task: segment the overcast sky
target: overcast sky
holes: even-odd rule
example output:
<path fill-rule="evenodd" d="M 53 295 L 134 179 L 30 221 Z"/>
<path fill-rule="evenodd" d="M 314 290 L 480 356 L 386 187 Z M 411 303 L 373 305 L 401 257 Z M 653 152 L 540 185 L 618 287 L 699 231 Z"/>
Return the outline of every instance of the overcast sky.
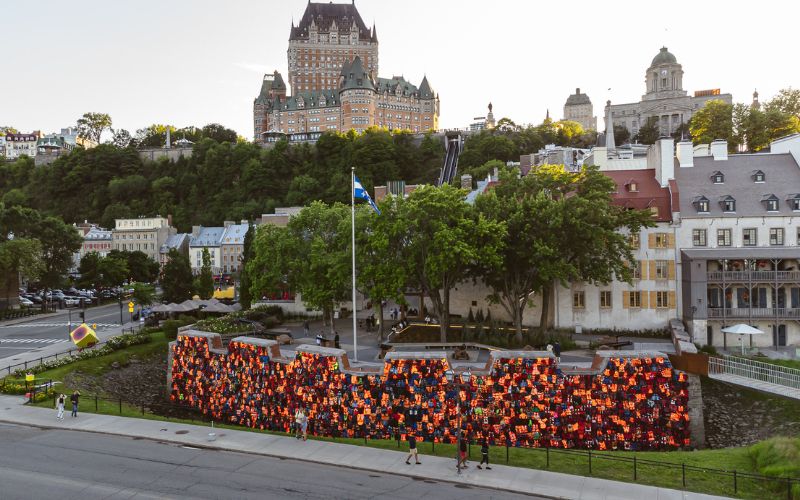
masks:
<path fill-rule="evenodd" d="M 405 0 L 401 2 L 356 0 L 357 8 L 367 25 L 376 24 L 380 45 L 380 76 L 402 75 L 417 85 L 425 73 L 441 100 L 440 125 L 444 128 L 465 127 L 492 102 L 496 118 L 507 116 L 518 123 L 540 123 L 549 107 L 552 118 L 562 118 L 564 100 L 578 87 L 591 97 L 598 117 L 607 98 L 616 103 L 637 102 L 644 91 L 644 72 L 662 45 L 666 45 L 684 67 L 684 90 L 719 88 L 733 94 L 734 102 L 750 102 L 755 87 L 765 101 L 781 88 L 800 85 L 800 67 L 794 58 L 799 7 L 790 2 L 673 1 L 668 2 L 604 1 Z M 278 69 L 286 79 L 289 26 L 303 15 L 306 0 L 141 0 L 137 1 L 79 0 L 4 3 L 0 15 L 0 46 L 4 47 L 0 80 L 0 125 L 12 125 L 24 131 L 37 129 L 47 133 L 72 124 L 86 110 L 110 113 L 115 126 L 133 131 L 153 123 L 167 123 L 179 127 L 217 122 L 252 138 L 252 101 L 259 91 L 262 74 Z"/>

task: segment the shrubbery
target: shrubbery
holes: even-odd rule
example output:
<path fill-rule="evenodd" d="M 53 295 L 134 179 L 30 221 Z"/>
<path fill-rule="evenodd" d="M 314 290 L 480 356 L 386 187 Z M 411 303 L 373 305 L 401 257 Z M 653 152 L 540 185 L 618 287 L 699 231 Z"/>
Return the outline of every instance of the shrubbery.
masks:
<path fill-rule="evenodd" d="M 800 438 L 778 437 L 760 442 L 750 447 L 748 454 L 761 474 L 774 477 L 800 477 Z M 797 498 L 800 493 L 800 484 L 795 483 L 792 488 L 792 498 Z"/>

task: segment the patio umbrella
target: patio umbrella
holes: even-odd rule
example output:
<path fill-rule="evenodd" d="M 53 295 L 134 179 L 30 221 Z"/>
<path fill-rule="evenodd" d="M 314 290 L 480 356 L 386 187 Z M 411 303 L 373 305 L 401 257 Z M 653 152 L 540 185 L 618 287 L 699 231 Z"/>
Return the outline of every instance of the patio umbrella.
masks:
<path fill-rule="evenodd" d="M 170 311 L 168 305 L 163 304 L 159 304 L 151 308 L 151 312 L 160 313 L 168 312 Z"/>
<path fill-rule="evenodd" d="M 195 310 L 199 308 L 201 304 L 201 303 L 198 299 L 198 301 L 190 299 L 188 299 L 183 302 L 179 305 L 189 308 L 184 310 L 188 311 Z"/>
<path fill-rule="evenodd" d="M 741 352 L 744 356 L 744 335 L 753 335 L 764 334 L 765 332 L 746 324 L 738 324 L 733 326 L 724 328 L 721 330 L 723 333 L 727 333 L 736 334 L 740 336 L 741 348 Z"/>
<path fill-rule="evenodd" d="M 217 304 L 212 304 L 208 306 L 204 309 L 205 312 L 216 313 L 230 313 L 234 311 L 230 306 L 220 303 L 215 303 Z"/>

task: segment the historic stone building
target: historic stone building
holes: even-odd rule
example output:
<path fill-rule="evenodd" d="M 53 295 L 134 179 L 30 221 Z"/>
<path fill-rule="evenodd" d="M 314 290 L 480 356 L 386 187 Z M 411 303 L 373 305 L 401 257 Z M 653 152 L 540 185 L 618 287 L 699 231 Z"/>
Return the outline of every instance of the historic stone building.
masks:
<path fill-rule="evenodd" d="M 656 119 L 662 136 L 672 134 L 684 123 L 688 123 L 693 114 L 711 100 L 721 100 L 727 103 L 732 103 L 732 94 L 721 94 L 719 89 L 696 91 L 692 97 L 683 88 L 683 71 L 675 56 L 668 51 L 666 47 L 662 47 L 645 72 L 646 91 L 640 102 L 609 105 L 614 124 L 625 126 L 634 136 L 652 116 Z"/>
<path fill-rule="evenodd" d="M 254 102 L 254 140 L 262 144 L 276 141 L 288 136 L 292 140 L 314 140 L 325 131 L 362 131 L 371 126 L 375 126 L 419 132 L 438 127 L 439 99 L 425 76 L 418 87 L 399 75 L 388 78 L 378 78 L 378 41 L 375 27 L 367 28 L 353 4 L 315 3 L 309 2 L 299 25 L 291 27 L 288 53 L 289 77 L 292 93 L 288 94 L 287 85 L 279 71 L 264 76 L 260 93 Z"/>
<path fill-rule="evenodd" d="M 580 92 L 580 88 L 576 88 L 575 94 L 570 95 L 564 105 L 564 120 L 570 120 L 580 123 L 584 130 L 597 130 L 597 118 L 593 113 L 593 105 L 588 95 Z"/>

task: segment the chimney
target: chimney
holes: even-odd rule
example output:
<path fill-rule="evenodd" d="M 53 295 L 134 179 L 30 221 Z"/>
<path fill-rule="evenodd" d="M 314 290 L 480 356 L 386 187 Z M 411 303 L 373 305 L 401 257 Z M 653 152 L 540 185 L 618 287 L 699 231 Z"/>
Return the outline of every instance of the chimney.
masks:
<path fill-rule="evenodd" d="M 227 220 L 223 222 L 223 226 L 226 228 L 234 224 L 234 221 Z"/>
<path fill-rule="evenodd" d="M 461 188 L 463 189 L 467 189 L 471 190 L 472 188 L 472 176 L 468 174 L 465 174 L 461 176 Z"/>
<path fill-rule="evenodd" d="M 693 146 L 692 142 L 688 141 L 682 141 L 677 144 L 676 151 L 676 155 L 678 159 L 680 168 L 689 168 L 693 167 Z"/>
<path fill-rule="evenodd" d="M 718 139 L 711 142 L 710 146 L 711 154 L 715 161 L 728 160 L 727 141 Z"/>
<path fill-rule="evenodd" d="M 168 213 L 167 218 L 168 227 L 172 227 L 172 215 Z"/>
<path fill-rule="evenodd" d="M 674 170 L 674 140 L 670 137 L 662 137 L 657 140 L 655 145 L 657 152 L 655 168 L 656 178 L 661 187 L 667 187 L 669 179 L 675 179 Z"/>
<path fill-rule="evenodd" d="M 196 237 L 195 238 L 199 236 L 202 226 L 194 226 L 193 224 L 192 229 L 192 237 Z"/>

